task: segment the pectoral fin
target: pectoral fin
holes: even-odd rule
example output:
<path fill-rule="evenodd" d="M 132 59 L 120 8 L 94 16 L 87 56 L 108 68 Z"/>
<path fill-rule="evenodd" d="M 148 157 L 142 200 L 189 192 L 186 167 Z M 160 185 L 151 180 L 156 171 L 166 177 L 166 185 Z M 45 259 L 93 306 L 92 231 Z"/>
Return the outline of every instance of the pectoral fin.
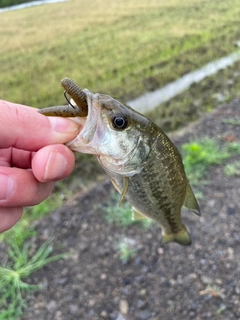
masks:
<path fill-rule="evenodd" d="M 146 219 L 148 218 L 136 209 L 137 208 L 132 207 L 132 220 L 137 220 L 135 221 L 140 220 Z"/>
<path fill-rule="evenodd" d="M 122 205 L 126 195 L 128 188 L 129 181 L 129 177 L 124 177 L 123 188 L 122 193 L 114 179 L 110 179 L 112 183 L 116 189 L 121 195 L 121 200 L 120 198 L 119 206 L 121 206 Z"/>
<path fill-rule="evenodd" d="M 194 194 L 190 185 L 188 183 L 187 185 L 186 196 L 184 204 L 185 207 L 192 211 L 196 214 L 200 216 L 201 216 L 201 214 L 200 209 Z"/>

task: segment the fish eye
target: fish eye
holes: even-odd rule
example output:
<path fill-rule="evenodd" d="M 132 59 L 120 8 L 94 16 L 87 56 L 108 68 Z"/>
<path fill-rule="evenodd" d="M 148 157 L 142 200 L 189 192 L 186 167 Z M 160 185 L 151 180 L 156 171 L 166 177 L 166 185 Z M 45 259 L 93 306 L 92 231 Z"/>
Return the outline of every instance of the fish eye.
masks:
<path fill-rule="evenodd" d="M 128 121 L 126 117 L 121 115 L 117 115 L 112 118 L 112 124 L 114 128 L 119 130 L 123 130 L 127 127 L 128 123 Z"/>

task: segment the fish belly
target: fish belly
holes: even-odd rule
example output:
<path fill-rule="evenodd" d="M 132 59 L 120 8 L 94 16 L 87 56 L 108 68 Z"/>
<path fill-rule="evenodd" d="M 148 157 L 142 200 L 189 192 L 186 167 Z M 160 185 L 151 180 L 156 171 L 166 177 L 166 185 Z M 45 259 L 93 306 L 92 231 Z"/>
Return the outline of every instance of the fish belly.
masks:
<path fill-rule="evenodd" d="M 153 147 L 147 162 L 141 173 L 129 177 L 129 183 L 126 197 L 134 209 L 141 214 L 146 216 L 158 222 L 162 228 L 162 232 L 163 236 L 162 241 L 163 244 L 173 241 L 186 245 L 191 243 L 189 234 L 181 219 L 181 208 L 186 198 L 187 179 L 184 170 L 181 157 L 174 145 L 170 141 L 166 141 L 164 146 L 162 142 L 160 146 L 156 143 Z M 118 191 L 122 192 L 124 185 L 124 180 L 122 176 L 116 174 L 110 178 L 115 181 Z"/>

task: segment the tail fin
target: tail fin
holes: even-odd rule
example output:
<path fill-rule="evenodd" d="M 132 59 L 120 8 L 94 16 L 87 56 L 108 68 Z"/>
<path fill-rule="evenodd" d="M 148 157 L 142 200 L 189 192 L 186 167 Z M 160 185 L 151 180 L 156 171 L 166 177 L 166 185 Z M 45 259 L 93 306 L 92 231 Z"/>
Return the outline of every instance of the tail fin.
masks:
<path fill-rule="evenodd" d="M 163 234 L 162 237 L 161 245 L 164 245 L 170 242 L 176 242 L 182 245 L 190 245 L 191 243 L 191 239 L 189 234 L 185 226 L 183 224 L 183 229 L 177 233 L 175 235 L 174 233 L 168 234 Z"/>

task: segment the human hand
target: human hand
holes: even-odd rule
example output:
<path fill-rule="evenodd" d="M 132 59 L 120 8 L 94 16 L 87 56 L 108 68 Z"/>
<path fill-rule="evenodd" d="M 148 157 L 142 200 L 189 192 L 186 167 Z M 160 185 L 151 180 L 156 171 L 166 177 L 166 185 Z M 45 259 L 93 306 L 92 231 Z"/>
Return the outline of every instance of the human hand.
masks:
<path fill-rule="evenodd" d="M 53 181 L 62 179 L 71 173 L 73 169 L 75 161 L 74 155 L 70 149 L 62 144 L 75 138 L 79 130 L 79 126 L 73 121 L 68 119 L 53 117 L 49 118 L 37 113 L 37 109 L 0 100 L 0 232 L 5 231 L 13 226 L 20 218 L 24 207 L 38 204 L 48 197 L 52 191 Z"/>

